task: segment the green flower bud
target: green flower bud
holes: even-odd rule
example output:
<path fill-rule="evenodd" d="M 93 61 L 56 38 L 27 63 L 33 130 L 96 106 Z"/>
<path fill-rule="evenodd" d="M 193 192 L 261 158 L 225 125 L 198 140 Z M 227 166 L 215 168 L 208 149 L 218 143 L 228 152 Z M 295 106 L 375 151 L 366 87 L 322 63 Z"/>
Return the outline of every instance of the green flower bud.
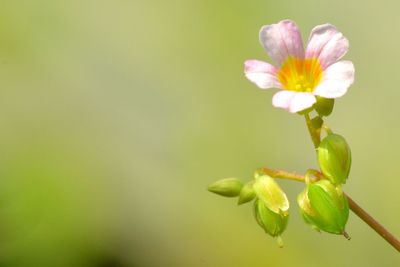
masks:
<path fill-rule="evenodd" d="M 323 173 L 333 184 L 337 185 L 345 183 L 350 171 L 351 163 L 351 151 L 345 139 L 341 136 L 337 134 L 330 134 L 324 138 L 318 148 L 318 159 L 319 165 Z"/>
<path fill-rule="evenodd" d="M 333 110 L 334 104 L 334 99 L 322 98 L 324 97 L 317 96 L 317 101 L 314 105 L 314 107 L 317 112 L 320 116 L 327 116 L 331 114 Z"/>
<path fill-rule="evenodd" d="M 289 215 L 287 211 L 286 212 L 276 213 L 271 210 L 266 206 L 262 200 L 258 199 L 254 202 L 254 214 L 257 222 L 265 231 L 265 232 L 273 237 L 280 236 L 286 228 L 288 221 Z"/>
<path fill-rule="evenodd" d="M 258 223 L 265 231 L 267 233 L 274 237 L 282 234 L 285 229 L 287 225 L 289 215 L 288 211 L 289 207 L 289 203 L 287 198 L 285 194 L 276 182 L 271 177 L 267 176 L 258 176 L 253 186 L 257 199 L 254 205 L 254 211 L 255 217 Z"/>
<path fill-rule="evenodd" d="M 305 221 L 316 229 L 335 234 L 345 234 L 345 228 L 349 215 L 349 208 L 347 199 L 341 190 L 340 186 L 336 188 L 329 180 L 320 180 L 320 181 L 307 185 L 307 188 L 301 193 L 299 195 L 297 199 L 301 214 Z"/>
<path fill-rule="evenodd" d="M 235 178 L 227 178 L 215 182 L 209 185 L 208 188 L 209 191 L 225 197 L 235 197 L 239 195 L 243 186 L 242 182 L 239 179 Z"/>
<path fill-rule="evenodd" d="M 251 181 L 243 186 L 240 192 L 239 198 L 238 201 L 238 205 L 240 205 L 249 202 L 255 198 L 255 193 L 253 187 L 254 181 Z"/>
<path fill-rule="evenodd" d="M 289 207 L 289 202 L 286 195 L 283 191 L 275 181 L 274 179 L 266 175 L 255 177 L 256 181 L 254 183 L 253 187 L 257 197 L 262 201 L 263 201 L 267 208 L 271 210 L 276 213 L 284 212 L 288 211 Z"/>

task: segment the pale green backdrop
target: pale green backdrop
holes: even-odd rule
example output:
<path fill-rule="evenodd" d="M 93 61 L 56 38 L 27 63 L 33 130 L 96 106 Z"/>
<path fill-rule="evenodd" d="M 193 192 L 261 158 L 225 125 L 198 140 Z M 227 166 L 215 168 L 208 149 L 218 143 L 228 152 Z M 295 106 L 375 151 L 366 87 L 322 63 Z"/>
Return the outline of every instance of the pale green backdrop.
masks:
<path fill-rule="evenodd" d="M 347 138 L 353 153 L 353 167 L 345 191 L 400 237 L 400 177 L 399 170 L 400 148 L 400 101 L 400 3 L 396 1 L 319 1 L 315 0 L 263 1 L 109 0 L 2 0 L 0 7 L 0 266 L 38 266 L 67 267 L 94 266 L 184 267 L 193 266 L 233 267 L 262 266 L 400 266 L 400 255 L 353 214 L 346 229 L 353 239 L 347 242 L 343 237 L 317 233 L 303 223 L 296 209 L 295 197 L 302 188 L 301 184 L 281 182 L 293 206 L 289 226 L 284 235 L 285 246 L 282 250 L 254 221 L 250 205 L 237 207 L 234 200 L 221 198 L 206 191 L 206 185 L 217 179 L 232 176 L 250 180 L 256 168 L 266 166 L 300 172 L 316 165 L 315 156 L 302 117 L 271 107 L 272 91 L 261 91 L 243 77 L 243 61 L 250 58 L 269 60 L 258 41 L 259 27 L 287 18 L 295 20 L 301 28 L 304 40 L 315 25 L 329 22 L 337 26 L 350 41 L 350 51 L 345 58 L 353 61 L 356 67 L 356 81 L 345 97 L 337 101 L 334 113 L 327 121 L 333 129 Z"/>

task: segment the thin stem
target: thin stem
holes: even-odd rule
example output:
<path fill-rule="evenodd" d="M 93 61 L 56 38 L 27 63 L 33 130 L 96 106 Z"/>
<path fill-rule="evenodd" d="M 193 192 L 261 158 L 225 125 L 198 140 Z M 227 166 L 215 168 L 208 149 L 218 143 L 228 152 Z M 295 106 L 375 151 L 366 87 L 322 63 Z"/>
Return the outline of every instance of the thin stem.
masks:
<path fill-rule="evenodd" d="M 261 174 L 265 174 L 273 178 L 279 178 L 291 180 L 299 182 L 305 182 L 305 177 L 301 175 L 293 173 L 288 172 L 283 170 L 270 169 L 265 167 L 266 168 L 262 168 L 256 171 L 256 173 Z"/>
<path fill-rule="evenodd" d="M 256 171 L 259 173 L 265 174 L 273 178 L 284 179 L 292 180 L 295 181 L 305 183 L 305 176 L 298 174 L 290 172 L 283 170 L 272 169 L 265 167 L 258 170 Z M 317 171 L 318 174 L 314 175 L 319 179 L 323 179 L 323 174 Z"/>
<path fill-rule="evenodd" d="M 323 128 L 325 130 L 327 134 L 333 134 L 333 133 L 329 126 L 324 123 L 322 126 L 322 130 Z"/>
<path fill-rule="evenodd" d="M 346 193 L 345 196 L 347 197 L 350 209 L 361 219 L 366 223 L 377 233 L 396 249 L 396 250 L 400 252 L 400 241 L 383 226 L 370 215 L 363 209 L 349 196 Z M 289 172 L 282 170 L 277 170 L 264 167 L 264 168 L 258 170 L 258 173 L 263 173 L 275 178 L 287 179 L 305 183 L 305 176 L 294 173 Z M 315 176 L 318 179 L 326 179 L 324 175 L 320 172 L 316 171 Z"/>
<path fill-rule="evenodd" d="M 400 251 L 400 241 L 392 234 L 377 221 L 369 214 L 354 201 L 351 197 L 346 194 L 345 194 L 348 200 L 350 209 L 360 218 L 366 223 L 377 233 L 396 249 L 399 253 Z"/>
<path fill-rule="evenodd" d="M 305 115 L 306 122 L 311 138 L 315 148 L 318 148 L 320 143 L 320 133 L 313 127 L 309 114 L 305 114 L 304 117 Z"/>

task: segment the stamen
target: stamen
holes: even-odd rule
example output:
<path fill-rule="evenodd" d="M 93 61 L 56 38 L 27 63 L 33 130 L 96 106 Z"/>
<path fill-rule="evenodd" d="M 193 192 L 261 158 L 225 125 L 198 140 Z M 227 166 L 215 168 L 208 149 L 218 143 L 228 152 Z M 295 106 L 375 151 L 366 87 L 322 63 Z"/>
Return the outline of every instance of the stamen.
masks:
<path fill-rule="evenodd" d="M 278 75 L 279 80 L 286 90 L 292 90 L 300 92 L 312 92 L 322 79 L 322 69 L 318 59 L 317 58 L 305 59 L 289 58 L 283 63 Z"/>

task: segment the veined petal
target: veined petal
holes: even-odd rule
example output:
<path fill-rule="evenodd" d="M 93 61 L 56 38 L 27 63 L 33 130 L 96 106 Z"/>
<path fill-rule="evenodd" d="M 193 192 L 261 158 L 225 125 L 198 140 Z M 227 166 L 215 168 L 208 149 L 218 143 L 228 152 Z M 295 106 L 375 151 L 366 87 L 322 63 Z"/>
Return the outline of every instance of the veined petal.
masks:
<path fill-rule="evenodd" d="M 347 52 L 349 47 L 349 43 L 342 33 L 337 30 L 333 25 L 328 24 L 324 24 L 315 27 L 312 31 L 310 35 L 309 40 L 305 54 L 306 58 L 318 58 L 323 69 L 334 63 L 344 56 Z"/>
<path fill-rule="evenodd" d="M 312 93 L 304 92 L 299 92 L 287 90 L 283 90 L 278 92 L 274 95 L 272 100 L 273 106 L 283 108 L 287 110 L 292 113 L 295 113 L 301 111 L 310 107 L 316 102 L 316 98 L 315 97 Z"/>
<path fill-rule="evenodd" d="M 346 93 L 348 88 L 354 81 L 354 77 L 355 71 L 353 63 L 350 61 L 340 61 L 330 66 L 324 71 L 323 78 L 319 85 L 316 88 L 312 94 L 317 95 L 327 98 L 337 98 L 342 96 Z"/>
<path fill-rule="evenodd" d="M 268 63 L 262 61 L 256 60 L 246 60 L 245 63 L 245 76 L 259 87 L 263 89 L 272 88 L 281 88 L 281 85 L 276 75 L 279 70 L 272 65 Z"/>
<path fill-rule="evenodd" d="M 260 33 L 260 41 L 263 46 L 268 54 L 277 64 L 279 66 L 290 56 L 301 59 L 305 58 L 304 57 L 304 49 L 302 40 L 300 32 L 295 22 L 288 20 L 283 20 L 276 24 L 266 25 L 261 28 Z"/>

